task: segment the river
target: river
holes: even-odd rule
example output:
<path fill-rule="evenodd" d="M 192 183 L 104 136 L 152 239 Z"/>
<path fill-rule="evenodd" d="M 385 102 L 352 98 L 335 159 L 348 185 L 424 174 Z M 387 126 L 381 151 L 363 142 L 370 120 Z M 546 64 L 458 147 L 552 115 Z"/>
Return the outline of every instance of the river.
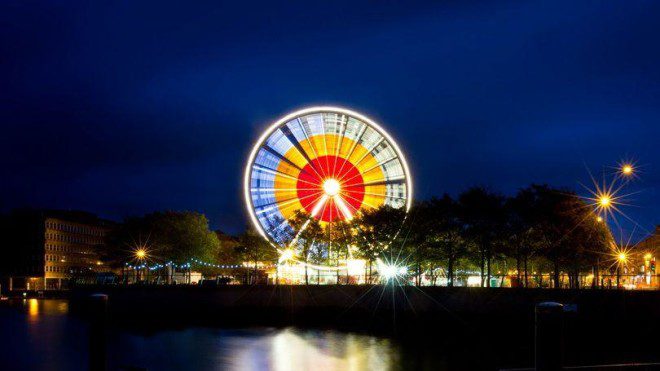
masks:
<path fill-rule="evenodd" d="M 137 369 L 152 370 L 309 370 L 321 371 L 342 370 L 373 370 L 406 369 L 407 356 L 413 364 L 408 365 L 414 367 L 420 361 L 419 354 L 405 354 L 404 347 L 393 339 L 329 330 L 316 330 L 296 328 L 254 328 L 234 329 L 190 327 L 181 329 L 152 331 L 148 333 L 131 331 L 123 329 L 109 329 L 107 350 L 109 370 Z M 65 300 L 52 300 L 24 299 L 0 304 L 0 370 L 86 370 L 88 362 L 88 324 L 84 319 L 69 314 L 69 303 Z M 428 354 L 421 362 L 436 369 L 442 369 L 442 359 L 432 360 Z"/>

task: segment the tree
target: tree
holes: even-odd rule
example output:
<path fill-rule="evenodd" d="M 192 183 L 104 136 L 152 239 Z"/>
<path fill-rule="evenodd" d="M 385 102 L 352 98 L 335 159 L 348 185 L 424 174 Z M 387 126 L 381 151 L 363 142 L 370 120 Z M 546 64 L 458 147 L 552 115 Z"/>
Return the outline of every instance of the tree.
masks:
<path fill-rule="evenodd" d="M 492 262 L 494 254 L 494 248 L 498 238 L 501 237 L 501 233 L 504 222 L 504 197 L 500 195 L 479 187 L 475 187 L 463 192 L 459 197 L 458 205 L 460 218 L 463 225 L 463 234 L 465 238 L 471 240 L 478 250 L 480 265 L 481 285 L 484 286 L 484 271 L 486 271 L 486 286 L 490 288 L 490 282 Z"/>
<path fill-rule="evenodd" d="M 220 244 L 216 257 L 216 261 L 223 265 L 238 265 L 242 263 L 240 247 L 240 242 L 238 238 L 224 233 L 220 231 L 216 231 Z"/>
<path fill-rule="evenodd" d="M 258 266 L 259 262 L 276 262 L 278 258 L 277 250 L 262 236 L 252 227 L 250 225 L 238 238 L 238 245 L 237 249 L 243 261 L 245 261 L 253 263 L 253 272 L 252 279 L 250 279 L 248 270 L 247 281 L 251 283 L 257 283 L 258 279 Z"/>
<path fill-rule="evenodd" d="M 453 286 L 454 282 L 454 274 L 456 262 L 466 254 L 466 245 L 461 234 L 462 230 L 462 225 L 458 215 L 458 205 L 449 195 L 445 194 L 442 198 L 433 198 L 424 204 L 424 210 L 421 214 L 423 218 L 419 224 L 425 232 L 426 236 L 423 240 L 431 249 L 428 253 L 428 257 L 432 262 L 436 258 L 446 262 L 447 282 L 447 286 Z"/>
<path fill-rule="evenodd" d="M 352 251 L 351 250 L 357 242 L 356 235 L 356 231 L 352 221 L 344 220 L 336 220 L 328 225 L 331 240 L 334 244 L 334 253 L 336 265 L 338 267 L 342 259 L 345 263 L 346 267 L 346 281 L 348 284 L 348 262 L 352 255 Z M 337 284 L 339 283 L 339 268 L 336 270 Z"/>
<path fill-rule="evenodd" d="M 185 211 L 181 212 L 171 211 L 156 212 L 139 217 L 128 218 L 112 232 L 109 238 L 109 244 L 116 254 L 123 255 L 125 260 L 133 260 L 136 249 L 145 248 L 149 253 L 149 257 L 157 261 L 187 262 L 194 258 L 204 261 L 215 261 L 220 244 L 216 234 L 209 229 L 208 219 L 201 213 Z"/>
<path fill-rule="evenodd" d="M 591 208 L 574 193 L 568 190 L 552 188 L 546 185 L 533 185 L 520 191 L 515 200 L 517 212 L 522 221 L 530 249 L 544 257 L 551 263 L 553 275 L 554 287 L 559 288 L 561 284 L 561 275 L 562 267 L 566 268 L 569 273 L 569 287 L 577 287 L 579 271 L 586 266 L 590 266 L 596 258 L 597 254 L 607 249 L 607 240 L 609 235 L 606 228 L 603 224 L 596 221 L 596 216 Z"/>
<path fill-rule="evenodd" d="M 538 224 L 543 215 L 538 213 L 538 207 L 537 202 L 539 197 L 539 193 L 544 191 L 543 186 L 532 185 L 532 186 L 519 190 L 515 197 L 507 199 L 505 204 L 507 225 L 506 226 L 509 236 L 508 240 L 512 248 L 514 257 L 516 261 L 516 267 L 518 282 L 522 282 L 525 288 L 529 286 L 529 259 L 539 250 L 539 241 L 542 237 L 539 233 Z"/>
<path fill-rule="evenodd" d="M 293 243 L 298 250 L 297 254 L 302 257 L 304 263 L 305 283 L 309 284 L 308 264 L 310 259 L 310 255 L 315 244 L 319 245 L 323 237 L 323 232 L 320 224 L 318 220 L 302 210 L 299 210 L 294 213 L 293 217 L 289 219 L 289 223 L 293 229 L 293 234 L 287 236 L 284 240 L 287 246 Z"/>
<path fill-rule="evenodd" d="M 384 205 L 376 209 L 369 209 L 357 215 L 353 222 L 356 232 L 356 238 L 359 242 L 361 247 L 359 251 L 361 257 L 367 260 L 369 281 L 371 281 L 373 262 L 378 258 L 389 252 L 389 260 L 391 261 L 395 258 L 393 250 L 389 247 L 401 230 L 406 214 L 402 208 L 396 209 L 390 206 Z"/>

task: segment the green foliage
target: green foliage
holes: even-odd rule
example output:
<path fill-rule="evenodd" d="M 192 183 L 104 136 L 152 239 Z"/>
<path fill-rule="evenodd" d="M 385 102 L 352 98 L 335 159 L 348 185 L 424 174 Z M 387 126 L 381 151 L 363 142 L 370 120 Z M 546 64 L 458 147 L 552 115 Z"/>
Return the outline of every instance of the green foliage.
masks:
<path fill-rule="evenodd" d="M 220 243 L 216 234 L 209 229 L 208 220 L 204 215 L 196 212 L 183 212 L 168 211 L 152 213 L 141 217 L 127 218 L 124 223 L 110 235 L 110 242 L 119 260 L 128 261 L 135 259 L 134 253 L 139 249 L 144 249 L 148 252 L 147 261 L 163 262 L 167 261 L 180 262 L 186 262 L 193 258 L 205 261 L 214 261 L 220 249 Z"/>
<path fill-rule="evenodd" d="M 255 267 L 257 262 L 268 262 L 272 263 L 276 262 L 278 257 L 277 250 L 272 246 L 252 227 L 248 227 L 238 238 L 238 246 L 235 248 L 242 261 L 255 263 Z"/>
<path fill-rule="evenodd" d="M 521 190 L 513 197 L 505 197 L 482 188 L 470 188 L 455 199 L 448 195 L 415 203 L 408 214 L 403 210 L 385 206 L 360 212 L 351 221 L 337 221 L 323 225 L 303 211 L 298 211 L 287 222 L 297 234 L 291 234 L 291 229 L 281 228 L 280 249 L 293 247 L 296 259 L 309 263 L 327 265 L 341 265 L 350 258 L 366 259 L 368 276 L 376 259 L 406 265 L 418 284 L 424 274 L 433 281 L 443 275 L 451 286 L 459 272 L 480 270 L 483 284 L 490 285 L 490 276 L 515 269 L 522 284 L 526 286 L 531 271 L 553 273 L 557 284 L 560 272 L 568 273 L 572 288 L 578 285 L 578 274 L 595 266 L 600 256 L 609 251 L 612 238 L 605 224 L 597 222 L 593 209 L 572 192 L 543 185 L 532 185 Z M 233 237 L 209 231 L 207 218 L 200 213 L 167 211 L 128 219 L 109 236 L 112 248 L 107 252 L 121 262 L 133 260 L 135 250 L 144 246 L 153 262 L 184 262 L 194 258 L 213 263 L 226 264 L 250 263 L 249 282 L 256 282 L 261 273 L 257 272 L 259 263 L 277 263 L 279 256 L 277 249 L 252 228 L 248 228 L 241 235 Z M 284 221 L 275 220 L 272 225 L 284 225 Z M 305 279 L 309 280 L 306 268 Z"/>
<path fill-rule="evenodd" d="M 401 231 L 402 224 L 405 218 L 405 211 L 401 209 L 395 209 L 386 205 L 376 209 L 369 209 L 358 215 L 353 221 L 356 232 L 356 240 L 358 244 L 360 256 L 368 261 L 373 262 L 377 258 L 387 253 L 390 260 L 395 258 L 393 250 L 389 247 Z"/>

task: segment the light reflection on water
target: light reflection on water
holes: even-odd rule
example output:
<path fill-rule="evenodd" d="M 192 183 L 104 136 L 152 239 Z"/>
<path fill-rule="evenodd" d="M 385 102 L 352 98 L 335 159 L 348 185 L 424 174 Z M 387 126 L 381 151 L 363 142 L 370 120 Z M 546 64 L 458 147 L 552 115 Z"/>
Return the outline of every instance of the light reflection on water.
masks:
<path fill-rule="evenodd" d="M 69 310 L 68 305 L 69 305 L 68 301 L 62 300 L 41 300 L 33 298 L 29 299 L 23 299 L 22 304 L 27 310 L 29 322 L 37 322 L 41 320 L 42 316 L 64 315 L 68 313 Z"/>
<path fill-rule="evenodd" d="M 400 361 L 400 350 L 394 342 L 384 338 L 332 331 L 305 330 L 294 328 L 275 329 L 265 328 L 235 330 L 193 327 L 182 330 L 172 330 L 160 331 L 146 335 L 111 328 L 108 343 L 108 361 L 110 371 L 134 366 L 150 370 L 304 370 L 323 371 L 342 370 L 383 370 L 398 368 Z M 69 370 L 86 369 L 88 362 L 88 327 L 84 320 L 68 314 L 68 302 L 63 300 L 46 300 L 28 299 L 0 305 L 0 345 L 0 359 L 11 361 L 2 365 L 2 370 Z"/>
<path fill-rule="evenodd" d="M 222 330 L 193 328 L 180 331 L 165 331 L 146 337 L 129 334 L 120 334 L 115 344 L 120 344 L 112 358 L 122 359 L 123 363 L 117 366 L 137 366 L 152 369 L 161 369 L 169 367 L 173 369 L 220 370 L 316 370 L 320 371 L 341 370 L 385 370 L 393 368 L 397 362 L 397 349 L 390 340 L 367 336 L 327 331 L 303 330 L 292 328 L 276 329 Z M 158 350 L 157 354 L 151 353 L 154 348 Z"/>

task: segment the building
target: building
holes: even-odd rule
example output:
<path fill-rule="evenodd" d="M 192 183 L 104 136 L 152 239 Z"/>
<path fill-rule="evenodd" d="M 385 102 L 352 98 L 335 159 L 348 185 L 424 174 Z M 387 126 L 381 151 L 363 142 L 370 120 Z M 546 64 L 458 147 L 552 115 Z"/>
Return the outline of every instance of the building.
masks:
<path fill-rule="evenodd" d="M 636 250 L 641 252 L 650 253 L 656 256 L 659 251 L 660 253 L 660 224 L 655 229 L 655 230 L 652 234 L 641 241 L 636 245 Z"/>
<path fill-rule="evenodd" d="M 4 218 L 2 238 L 0 242 L 0 252 L 3 257 L 0 262 L 0 276 L 4 277 L 4 286 L 9 289 L 41 290 L 46 289 L 62 289 L 67 287 L 70 279 L 93 275 L 106 269 L 101 258 L 106 247 L 106 236 L 113 226 L 112 222 L 100 219 L 93 214 L 77 211 L 51 211 L 19 210 Z"/>
<path fill-rule="evenodd" d="M 660 282 L 658 272 L 657 261 L 660 256 L 660 225 L 658 225 L 653 233 L 635 246 L 635 251 L 641 255 L 639 273 L 643 275 L 642 286 L 654 288 L 660 288 Z"/>

